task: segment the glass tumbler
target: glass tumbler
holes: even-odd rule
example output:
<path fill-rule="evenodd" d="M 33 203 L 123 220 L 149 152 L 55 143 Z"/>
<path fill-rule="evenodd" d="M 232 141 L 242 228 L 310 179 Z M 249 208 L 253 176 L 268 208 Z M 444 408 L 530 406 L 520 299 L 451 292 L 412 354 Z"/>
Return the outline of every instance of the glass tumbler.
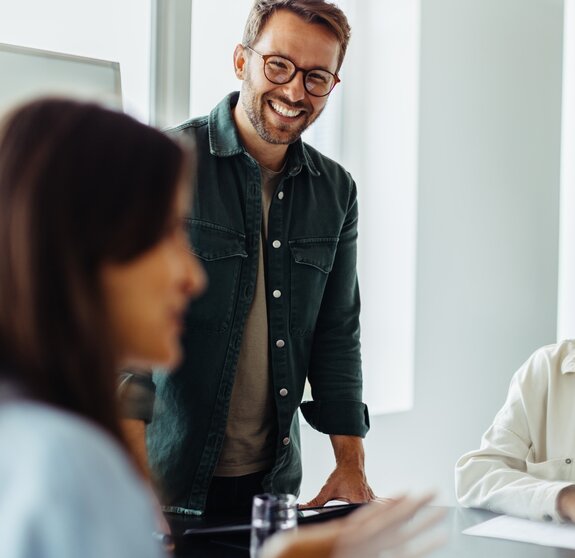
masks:
<path fill-rule="evenodd" d="M 275 495 L 266 493 L 266 494 L 255 495 L 253 499 L 251 527 L 250 552 L 250 558 L 259 558 L 261 553 L 261 549 L 266 539 L 278 531 L 288 530 L 297 528 L 297 510 L 296 497 L 291 494 L 281 494 Z"/>

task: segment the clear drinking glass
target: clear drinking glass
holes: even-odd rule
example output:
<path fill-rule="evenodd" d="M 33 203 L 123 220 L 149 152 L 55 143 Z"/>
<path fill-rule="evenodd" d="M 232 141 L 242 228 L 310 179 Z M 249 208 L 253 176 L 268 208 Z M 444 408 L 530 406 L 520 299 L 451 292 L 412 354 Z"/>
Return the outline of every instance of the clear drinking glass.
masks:
<path fill-rule="evenodd" d="M 255 495 L 253 499 L 251 529 L 250 552 L 251 558 L 259 558 L 261 550 L 265 540 L 276 532 L 286 530 L 297 528 L 297 512 L 296 497 L 291 494 L 281 494 L 275 495 L 266 493 L 266 494 Z"/>

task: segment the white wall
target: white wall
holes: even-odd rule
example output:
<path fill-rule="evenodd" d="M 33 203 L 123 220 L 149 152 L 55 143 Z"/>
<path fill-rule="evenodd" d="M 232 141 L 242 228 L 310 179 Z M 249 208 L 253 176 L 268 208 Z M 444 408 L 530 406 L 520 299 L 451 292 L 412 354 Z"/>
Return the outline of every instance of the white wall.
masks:
<path fill-rule="evenodd" d="M 438 488 L 441 502 L 453 503 L 453 465 L 459 455 L 479 445 L 480 436 L 503 401 L 511 375 L 534 348 L 555 341 L 557 312 L 560 120 L 561 96 L 562 2 L 558 0 L 423 0 L 421 4 L 420 143 L 418 208 L 416 325 L 414 409 L 408 412 L 372 417 L 372 429 L 366 440 L 368 476 L 377 494 L 390 494 L 403 489 Z M 334 464 L 327 438 L 306 427 L 303 433 L 304 468 L 303 499 L 314 496 Z M 378 38 L 375 33 L 370 37 L 371 47 L 377 50 Z"/>

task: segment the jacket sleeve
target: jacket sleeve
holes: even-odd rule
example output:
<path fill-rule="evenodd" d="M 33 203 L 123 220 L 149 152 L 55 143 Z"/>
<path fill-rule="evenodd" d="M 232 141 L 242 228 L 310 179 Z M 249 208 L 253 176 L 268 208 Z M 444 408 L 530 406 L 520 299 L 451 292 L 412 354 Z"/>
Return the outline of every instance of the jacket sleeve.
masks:
<path fill-rule="evenodd" d="M 310 425 L 319 431 L 329 434 L 364 436 L 369 429 L 369 417 L 367 407 L 362 401 L 362 380 L 360 346 L 360 327 L 359 323 L 360 301 L 356 267 L 357 251 L 357 234 L 358 212 L 356 187 L 352 180 L 346 216 L 340 235 L 332 269 L 327 281 L 314 334 L 308 374 L 312 390 L 313 401 L 304 402 L 301 406 L 302 413 Z"/>
<path fill-rule="evenodd" d="M 544 368 L 548 363 L 537 357 L 537 352 L 513 377 L 505 404 L 496 416 L 493 423 L 484 435 L 479 449 L 466 454 L 458 460 L 455 470 L 456 495 L 459 503 L 467 507 L 485 508 L 495 512 L 537 520 L 562 520 L 556 509 L 556 502 L 559 492 L 573 483 L 569 482 L 545 480 L 534 476 L 528 471 L 535 438 L 544 440 L 545 432 L 538 433 L 539 429 L 545 429 L 545 414 L 548 374 Z"/>

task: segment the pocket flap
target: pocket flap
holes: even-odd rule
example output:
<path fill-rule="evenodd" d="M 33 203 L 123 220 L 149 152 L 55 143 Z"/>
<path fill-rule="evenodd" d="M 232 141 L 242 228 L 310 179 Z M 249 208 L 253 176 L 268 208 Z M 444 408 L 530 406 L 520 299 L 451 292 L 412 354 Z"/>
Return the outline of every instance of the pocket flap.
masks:
<path fill-rule="evenodd" d="M 314 238 L 293 240 L 289 241 L 290 248 L 295 262 L 311 266 L 325 273 L 329 273 L 332 269 L 338 242 L 338 237 L 331 237 L 327 238 Z"/>
<path fill-rule="evenodd" d="M 245 246 L 245 236 L 243 234 L 209 222 L 192 219 L 186 219 L 186 225 L 191 245 L 192 252 L 201 259 L 206 261 L 210 261 L 233 257 L 239 257 L 246 258 L 247 254 Z"/>

